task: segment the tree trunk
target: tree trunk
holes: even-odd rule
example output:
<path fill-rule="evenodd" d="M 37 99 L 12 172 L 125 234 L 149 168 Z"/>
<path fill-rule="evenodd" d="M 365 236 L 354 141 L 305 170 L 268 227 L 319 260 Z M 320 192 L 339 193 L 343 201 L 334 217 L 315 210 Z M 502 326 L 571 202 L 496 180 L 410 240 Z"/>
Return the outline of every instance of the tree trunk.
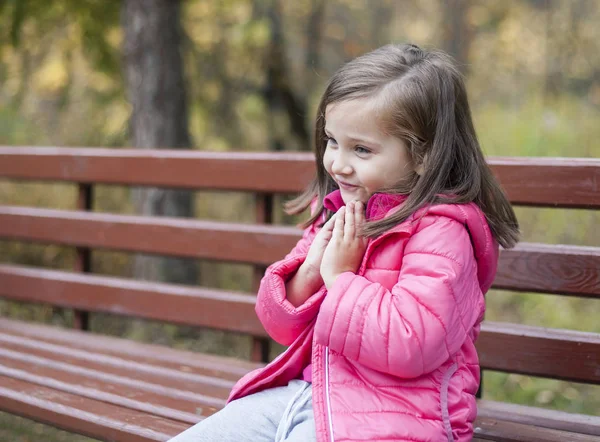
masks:
<path fill-rule="evenodd" d="M 307 46 L 305 59 L 306 75 L 307 81 L 305 87 L 306 95 L 312 93 L 319 70 L 321 66 L 321 46 L 326 4 L 325 0 L 312 0 L 311 12 L 308 18 L 306 29 Z"/>
<path fill-rule="evenodd" d="M 291 76 L 285 51 L 282 8 L 279 0 L 271 0 L 268 12 L 271 34 L 271 39 L 267 55 L 266 66 L 267 77 L 264 95 L 269 111 L 269 131 L 271 135 L 270 150 L 290 150 L 289 143 L 285 141 L 290 135 L 285 129 L 285 125 L 280 125 L 277 119 L 281 109 L 288 118 L 290 132 L 298 142 L 295 150 L 309 151 L 311 138 L 306 126 L 307 103 L 304 97 L 300 97 L 293 91 Z"/>
<path fill-rule="evenodd" d="M 470 0 L 448 0 L 442 2 L 444 8 L 444 15 L 443 19 L 444 23 L 443 45 L 445 50 L 455 58 L 463 74 L 467 75 L 468 71 L 469 53 L 474 30 L 467 20 L 467 15 L 471 2 Z"/>
<path fill-rule="evenodd" d="M 129 125 L 131 146 L 144 149 L 171 148 L 191 148 L 191 143 L 188 128 L 188 118 L 181 46 L 180 2 L 175 0 L 124 0 L 122 4 L 122 24 L 124 32 L 123 52 L 124 58 L 123 62 L 127 95 L 132 107 L 132 112 Z M 132 196 L 137 213 L 144 215 L 186 217 L 193 217 L 193 194 L 187 191 L 156 189 L 133 189 Z M 197 283 L 197 267 L 195 262 L 183 259 L 136 256 L 134 271 L 137 278 L 174 282 Z"/>

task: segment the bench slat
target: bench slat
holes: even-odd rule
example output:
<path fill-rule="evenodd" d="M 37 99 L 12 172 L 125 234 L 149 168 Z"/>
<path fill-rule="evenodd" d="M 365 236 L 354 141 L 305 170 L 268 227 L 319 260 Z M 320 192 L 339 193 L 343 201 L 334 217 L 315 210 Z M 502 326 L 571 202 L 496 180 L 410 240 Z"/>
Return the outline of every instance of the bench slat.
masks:
<path fill-rule="evenodd" d="M 163 368 L 183 371 L 187 373 L 196 373 L 235 381 L 250 371 L 262 365 L 236 358 L 184 351 L 164 346 L 147 344 L 130 340 L 75 330 L 70 330 L 0 317 L 0 332 L 12 335 L 26 337 L 36 341 L 65 346 L 69 348 L 87 350 L 93 352 Z"/>
<path fill-rule="evenodd" d="M 165 441 L 188 428 L 188 424 L 97 401 L 4 376 L 0 376 L 0 409 L 4 411 L 52 425 L 62 429 L 106 441 L 139 442 Z"/>
<path fill-rule="evenodd" d="M 527 292 L 537 292 L 595 298 L 600 298 L 600 248 L 595 247 L 525 243 L 519 243 L 514 249 L 504 250 L 500 253 L 498 269 L 493 288 Z"/>
<path fill-rule="evenodd" d="M 193 258 L 257 264 L 266 266 L 285 255 L 297 241 L 300 235 L 299 229 L 290 227 L 227 223 L 164 217 L 147 217 L 20 207 L 0 206 L 0 238 L 8 238 L 85 247 L 167 255 Z"/>
<path fill-rule="evenodd" d="M 71 372 L 40 365 L 33 365 L 12 359 L 3 352 L 3 362 L 0 366 L 0 375 L 9 377 L 56 390 L 120 406 L 193 425 L 199 421 L 200 416 L 193 413 L 197 410 L 204 415 L 208 415 L 208 407 L 204 407 L 201 401 L 193 402 L 180 397 L 176 399 L 165 395 L 160 396 L 119 383 L 115 384 L 97 379 L 92 376 L 86 377 L 80 374 L 76 375 Z M 211 415 L 217 408 L 212 408 Z M 35 361 L 44 363 L 46 361 Z M 219 406 L 220 409 L 224 404 Z"/>
<path fill-rule="evenodd" d="M 314 175 L 314 157 L 312 153 L 218 152 L 196 151 L 83 148 L 29 147 L 0 146 L 0 177 L 15 179 L 40 180 L 166 187 L 293 193 L 302 191 Z M 600 208 L 600 195 L 595 184 L 600 181 L 600 160 L 589 158 L 565 158 L 489 157 L 488 162 L 506 190 L 513 204 L 547 206 Z"/>
<path fill-rule="evenodd" d="M 531 206 L 600 209 L 600 194 L 597 187 L 600 177 L 600 159 L 592 158 L 502 157 L 492 157 L 489 162 L 494 173 L 498 178 L 512 203 L 518 205 Z"/>
<path fill-rule="evenodd" d="M 0 145 L 0 176 L 13 179 L 41 180 L 128 185 L 144 185 L 162 187 L 262 192 L 298 192 L 306 186 L 314 175 L 314 156 L 309 153 L 211 152 L 204 151 L 80 148 L 14 147 Z"/>
<path fill-rule="evenodd" d="M 162 378 L 157 383 L 157 377 L 132 369 L 123 369 L 119 370 L 99 364 L 90 364 L 88 360 L 65 356 L 60 352 L 66 348 L 59 345 L 51 351 L 39 351 L 29 345 L 22 345 L 0 341 L 0 357 L 2 361 L 0 368 L 0 375 L 20 379 L 28 382 L 142 411 L 179 421 L 190 423 L 198 422 L 200 416 L 208 416 L 225 405 L 230 389 L 221 389 L 207 388 L 206 384 L 181 380 L 175 372 L 163 372 Z M 92 358 L 95 353 L 87 352 Z"/>
<path fill-rule="evenodd" d="M 56 360 L 74 367 L 80 367 L 75 372 L 82 373 L 88 373 L 95 372 L 97 376 L 101 377 L 106 374 L 105 379 L 124 382 L 128 379 L 138 379 L 157 386 L 156 390 L 149 385 L 143 385 L 147 390 L 156 392 L 163 391 L 160 386 L 177 389 L 184 391 L 201 391 L 203 396 L 196 398 L 207 403 L 220 404 L 222 399 L 226 398 L 235 382 L 225 379 L 186 372 L 182 370 L 169 369 L 79 349 L 73 349 L 68 347 L 0 333 L 0 341 L 1 351 L 8 356 L 19 359 L 17 352 L 27 352 L 33 361 L 41 363 L 41 359 L 53 358 L 62 355 Z M 26 360 L 28 356 L 21 356 L 21 360 Z M 164 382 L 169 379 L 169 383 Z"/>
<path fill-rule="evenodd" d="M 230 388 L 220 388 L 205 382 L 201 382 L 190 379 L 181 379 L 176 371 L 167 372 L 163 371 L 161 376 L 152 373 L 138 372 L 133 368 L 117 367 L 101 363 L 90 362 L 91 357 L 85 358 L 77 358 L 70 355 L 61 357 L 60 351 L 66 347 L 56 346 L 52 351 L 35 349 L 29 342 L 21 343 L 7 342 L 3 340 L 0 344 L 0 353 L 4 360 L 0 369 L 6 370 L 11 366 L 18 371 L 22 366 L 31 367 L 26 369 L 34 374 L 54 372 L 66 373 L 73 382 L 77 379 L 88 379 L 95 385 L 118 385 L 118 394 L 126 390 L 135 391 L 148 397 L 164 397 L 166 402 L 174 398 L 183 401 L 192 401 L 210 408 L 223 406 L 230 392 Z M 192 412 L 196 411 L 193 409 L 185 411 Z"/>
<path fill-rule="evenodd" d="M 596 416 L 571 413 L 534 407 L 493 401 L 485 400 L 478 400 L 477 406 L 478 410 L 478 417 L 497 419 L 529 425 L 534 425 L 542 427 L 597 436 L 600 436 L 600 417 Z"/>
<path fill-rule="evenodd" d="M 482 324 L 481 333 L 476 343 L 481 367 L 486 369 L 559 379 L 569 381 L 600 384 L 600 334 L 566 330 L 551 329 L 522 325 L 486 321 Z"/>
<path fill-rule="evenodd" d="M 252 295 L 210 289 L 137 280 L 81 274 L 0 264 L 0 296 L 21 301 L 48 303 L 65 308 L 74 308 L 82 310 L 126 315 L 187 325 L 200 326 L 266 337 L 267 336 L 254 311 L 255 299 Z"/>
<path fill-rule="evenodd" d="M 579 434 L 558 430 L 511 422 L 504 421 L 494 418 L 478 418 L 475 423 L 474 429 L 476 437 L 485 440 L 490 440 L 500 442 L 577 442 L 597 442 L 597 437 L 584 434 Z"/>
<path fill-rule="evenodd" d="M 222 223 L 172 218 L 159 218 L 6 206 L 0 206 L 0 238 L 15 239 L 62 244 L 71 246 L 121 250 L 129 252 L 153 253 L 185 257 L 247 263 L 267 266 L 285 256 L 301 237 L 301 230 L 291 227 Z M 600 247 L 519 243 L 516 248 L 502 252 L 495 287 L 522 291 L 543 292 L 600 298 Z"/>

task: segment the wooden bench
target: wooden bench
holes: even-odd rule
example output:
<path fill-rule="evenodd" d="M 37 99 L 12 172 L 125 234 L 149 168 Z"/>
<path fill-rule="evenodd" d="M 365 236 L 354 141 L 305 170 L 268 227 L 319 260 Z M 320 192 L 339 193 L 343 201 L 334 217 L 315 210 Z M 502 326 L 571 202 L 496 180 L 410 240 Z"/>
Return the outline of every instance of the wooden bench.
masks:
<path fill-rule="evenodd" d="M 0 298 L 45 304 L 75 309 L 75 330 L 0 318 L 0 409 L 71 431 L 107 441 L 163 441 L 222 407 L 235 379 L 266 361 L 270 342 L 254 313 L 254 299 L 251 294 L 94 275 L 89 272 L 90 249 L 105 249 L 253 264 L 257 283 L 266 266 L 282 257 L 297 241 L 301 232 L 294 227 L 268 225 L 273 221 L 273 195 L 299 192 L 311 178 L 314 170 L 311 153 L 224 153 L 65 148 L 0 147 L 0 179 L 72 182 L 79 187 L 78 211 L 0 205 L 0 239 L 64 245 L 76 248 L 77 260 L 74 271 L 52 270 L 0 262 Z M 485 321 L 477 344 L 483 369 L 594 384 L 600 384 L 600 334 Z M 92 190 L 95 183 L 252 192 L 256 199 L 256 224 L 247 224 L 96 213 L 92 210 Z M 600 247 L 522 243 L 514 250 L 502 252 L 495 288 L 599 299 L 600 293 Z M 490 162 L 515 205 L 548 207 L 600 209 L 600 159 L 492 158 Z M 253 362 L 190 352 L 85 332 L 89 312 L 103 312 L 253 335 Z M 480 399 L 475 440 L 516 441 L 599 441 L 600 418 Z"/>

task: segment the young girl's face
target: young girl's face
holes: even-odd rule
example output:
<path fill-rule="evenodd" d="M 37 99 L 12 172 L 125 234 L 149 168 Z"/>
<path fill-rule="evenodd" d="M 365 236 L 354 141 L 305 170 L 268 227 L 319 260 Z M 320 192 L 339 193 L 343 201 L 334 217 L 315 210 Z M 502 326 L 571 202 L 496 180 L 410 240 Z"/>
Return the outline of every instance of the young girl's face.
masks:
<path fill-rule="evenodd" d="M 325 117 L 325 130 L 328 142 L 323 159 L 325 169 L 338 185 L 345 203 L 355 200 L 366 203 L 370 196 L 381 189 L 395 185 L 415 171 L 404 141 L 384 133 L 381 129 L 372 99 L 358 99 L 333 103 L 327 106 Z"/>

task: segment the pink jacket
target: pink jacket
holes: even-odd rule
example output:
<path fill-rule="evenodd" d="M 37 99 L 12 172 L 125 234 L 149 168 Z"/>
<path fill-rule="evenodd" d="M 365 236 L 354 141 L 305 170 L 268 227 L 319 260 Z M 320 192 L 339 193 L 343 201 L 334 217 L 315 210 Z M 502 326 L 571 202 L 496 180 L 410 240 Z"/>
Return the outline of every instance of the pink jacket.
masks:
<path fill-rule="evenodd" d="M 472 438 L 476 407 L 475 395 L 479 382 L 478 356 L 474 345 L 484 313 L 484 294 L 489 289 L 496 272 L 499 248 L 492 236 L 483 213 L 475 204 L 430 206 L 417 212 L 406 221 L 369 242 L 362 264 L 356 274 L 349 272 L 340 275 L 329 292 L 323 287 L 297 309 L 286 300 L 285 284 L 303 262 L 318 228 L 314 225 L 308 228 L 294 249 L 282 260 L 270 266 L 262 280 L 257 297 L 256 313 L 273 340 L 290 347 L 266 367 L 247 374 L 234 386 L 229 401 L 269 388 L 285 385 L 291 380 L 302 377 L 302 370 L 312 361 L 313 403 L 318 442 L 381 441 L 466 441 Z M 376 193 L 367 203 L 367 219 L 388 215 L 401 203 L 402 198 Z M 336 211 L 343 203 L 338 190 L 325 198 L 326 208 Z"/>

